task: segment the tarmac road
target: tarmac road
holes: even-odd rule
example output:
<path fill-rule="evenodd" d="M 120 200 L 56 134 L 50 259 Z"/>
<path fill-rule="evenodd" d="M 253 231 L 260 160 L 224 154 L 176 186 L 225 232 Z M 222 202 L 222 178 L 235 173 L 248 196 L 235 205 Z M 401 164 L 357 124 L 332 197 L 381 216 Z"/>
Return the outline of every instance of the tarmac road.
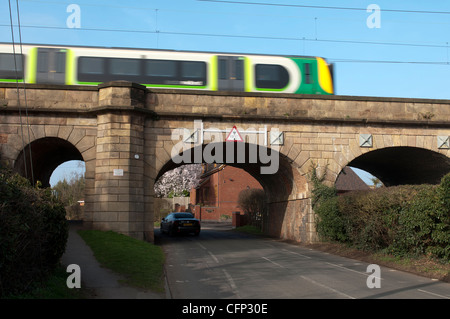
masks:
<path fill-rule="evenodd" d="M 171 237 L 156 230 L 155 233 L 166 254 L 166 264 L 165 268 L 168 286 L 167 296 L 176 299 L 323 299 L 352 299 L 375 298 L 400 299 L 450 299 L 450 284 L 383 267 L 380 268 L 379 275 L 368 268 L 369 264 L 363 262 L 308 249 L 295 245 L 271 239 L 256 237 L 231 231 L 230 225 L 207 223 L 203 222 L 200 236 L 196 237 L 190 235 Z"/>

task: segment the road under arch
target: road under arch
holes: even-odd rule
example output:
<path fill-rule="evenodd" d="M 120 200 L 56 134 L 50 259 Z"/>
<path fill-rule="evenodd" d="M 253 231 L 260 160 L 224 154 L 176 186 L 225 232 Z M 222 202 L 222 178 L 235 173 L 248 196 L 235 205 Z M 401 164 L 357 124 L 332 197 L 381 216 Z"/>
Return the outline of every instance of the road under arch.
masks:
<path fill-rule="evenodd" d="M 262 174 L 262 168 L 271 165 L 267 161 L 263 162 L 262 157 L 258 156 L 255 162 L 251 159 L 253 145 L 248 143 L 236 142 L 223 142 L 221 143 L 212 143 L 205 145 L 194 147 L 181 153 L 165 163 L 158 173 L 155 180 L 158 180 L 164 173 L 184 164 L 189 164 L 198 163 L 195 159 L 195 152 L 198 151 L 204 152 L 207 145 L 212 149 L 216 146 L 223 151 L 223 158 L 229 160 L 224 163 L 242 169 L 247 172 L 259 182 L 263 188 L 267 197 L 268 205 L 268 218 L 264 227 L 269 235 L 278 236 L 287 230 L 281 230 L 285 226 L 285 221 L 286 213 L 293 213 L 295 210 L 289 206 L 293 204 L 288 200 L 291 195 L 305 190 L 307 186 L 306 179 L 297 172 L 293 167 L 290 160 L 284 155 L 274 150 L 261 146 L 258 152 L 266 152 L 271 159 L 277 158 L 277 167 L 276 172 L 269 174 Z M 231 143 L 234 147 L 233 157 L 227 157 L 227 143 Z M 238 157 L 239 150 L 246 156 Z M 205 163 L 205 158 L 202 158 L 201 163 Z M 294 228 L 298 231 L 298 227 L 292 226 Z M 180 161 L 182 157 L 185 161 Z M 189 151 L 189 154 L 184 153 Z"/>

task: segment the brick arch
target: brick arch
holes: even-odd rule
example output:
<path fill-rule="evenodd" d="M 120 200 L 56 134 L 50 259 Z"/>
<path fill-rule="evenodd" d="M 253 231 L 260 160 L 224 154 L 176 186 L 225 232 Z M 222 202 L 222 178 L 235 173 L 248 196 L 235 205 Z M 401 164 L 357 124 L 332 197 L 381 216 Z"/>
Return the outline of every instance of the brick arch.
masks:
<path fill-rule="evenodd" d="M 43 187 L 49 187 L 51 174 L 61 164 L 70 160 L 84 160 L 81 152 L 71 143 L 63 139 L 55 137 L 43 137 L 33 141 L 24 147 L 19 153 L 14 163 L 14 168 L 18 173 L 31 179 L 33 167 L 34 182 L 40 181 Z M 32 167 L 30 164 L 30 157 L 32 160 Z M 31 150 L 31 157 L 30 154 L 30 148 Z"/>

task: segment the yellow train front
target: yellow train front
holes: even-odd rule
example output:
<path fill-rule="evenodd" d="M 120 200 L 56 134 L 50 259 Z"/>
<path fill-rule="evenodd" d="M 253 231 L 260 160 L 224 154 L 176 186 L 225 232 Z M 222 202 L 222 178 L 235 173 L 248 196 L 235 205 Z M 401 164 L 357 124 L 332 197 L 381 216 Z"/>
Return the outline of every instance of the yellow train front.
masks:
<path fill-rule="evenodd" d="M 96 85 L 100 83 L 117 80 L 122 80 L 139 83 L 152 88 L 167 88 L 218 91 L 263 92 L 301 94 L 334 94 L 332 67 L 322 57 L 256 55 L 252 54 L 237 54 L 136 49 L 87 47 L 64 47 L 37 45 L 28 45 L 16 46 L 15 55 L 12 44 L 2 43 L 0 47 L 0 82 L 16 82 L 75 85 Z"/>

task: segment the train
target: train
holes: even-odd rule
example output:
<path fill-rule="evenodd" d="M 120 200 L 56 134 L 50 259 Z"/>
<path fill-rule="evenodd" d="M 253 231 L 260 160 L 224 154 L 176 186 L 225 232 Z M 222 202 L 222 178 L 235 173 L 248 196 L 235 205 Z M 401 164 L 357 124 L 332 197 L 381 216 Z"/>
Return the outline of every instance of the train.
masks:
<path fill-rule="evenodd" d="M 97 85 L 104 82 L 120 80 L 138 83 L 150 88 L 188 89 L 212 91 L 257 92 L 334 95 L 333 65 L 328 63 L 325 58 L 312 56 L 284 56 L 249 54 L 239 54 L 148 49 L 40 45 L 26 44 L 14 46 L 10 43 L 0 43 L 0 82 L 15 82 L 75 85 Z"/>

